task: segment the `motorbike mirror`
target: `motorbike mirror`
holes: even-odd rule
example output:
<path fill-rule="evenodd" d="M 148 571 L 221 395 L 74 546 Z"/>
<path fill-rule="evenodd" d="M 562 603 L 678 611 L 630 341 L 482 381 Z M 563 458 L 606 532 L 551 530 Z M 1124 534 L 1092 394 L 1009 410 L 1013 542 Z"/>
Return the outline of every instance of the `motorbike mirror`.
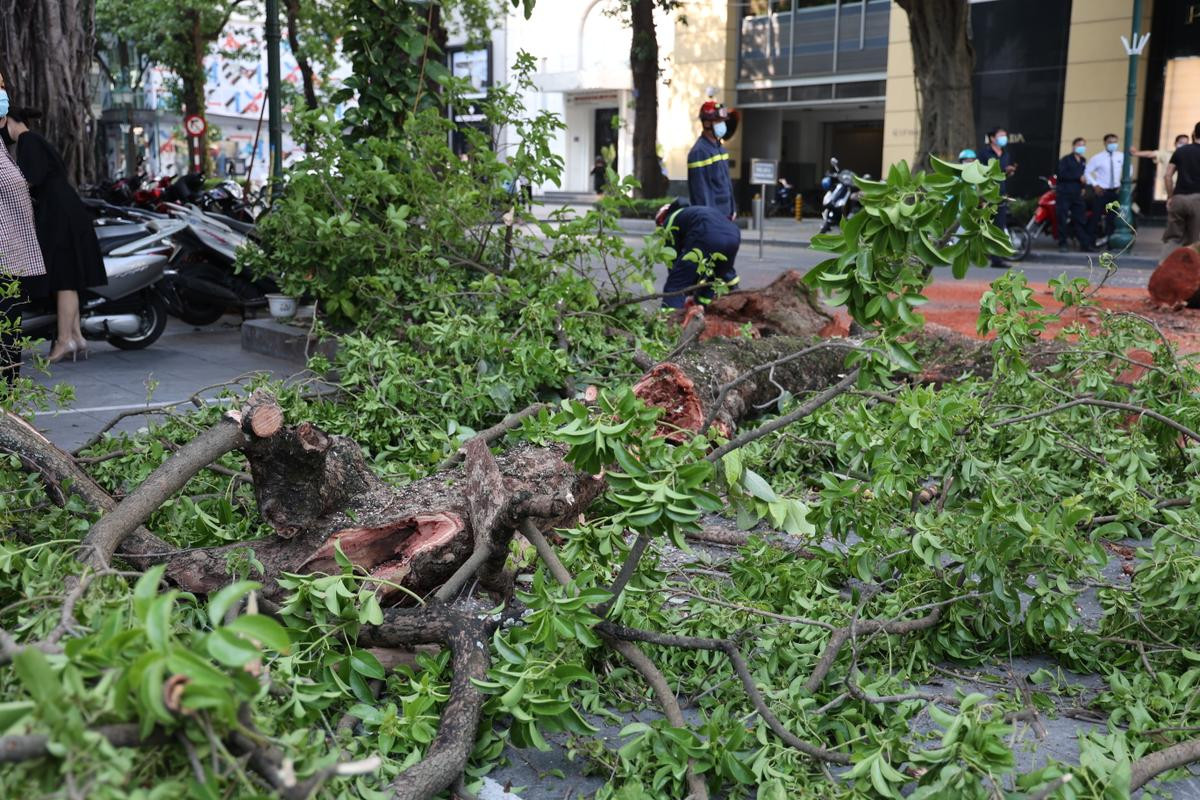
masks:
<path fill-rule="evenodd" d="M 837 170 L 839 163 L 837 157 L 830 158 L 830 163 L 834 170 Z"/>

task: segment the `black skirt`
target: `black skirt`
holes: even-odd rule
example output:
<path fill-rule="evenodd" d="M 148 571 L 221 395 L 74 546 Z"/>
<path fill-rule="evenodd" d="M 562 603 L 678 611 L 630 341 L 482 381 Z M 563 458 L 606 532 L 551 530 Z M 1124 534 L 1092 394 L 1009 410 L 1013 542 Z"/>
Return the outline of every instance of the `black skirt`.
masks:
<path fill-rule="evenodd" d="M 34 201 L 34 221 L 48 276 L 50 291 L 79 290 L 107 284 L 107 277 L 91 217 L 75 190 L 68 181 L 65 166 L 60 155 L 46 139 L 36 132 L 30 130 L 18 137 L 17 162 L 30 185 L 30 191 Z"/>

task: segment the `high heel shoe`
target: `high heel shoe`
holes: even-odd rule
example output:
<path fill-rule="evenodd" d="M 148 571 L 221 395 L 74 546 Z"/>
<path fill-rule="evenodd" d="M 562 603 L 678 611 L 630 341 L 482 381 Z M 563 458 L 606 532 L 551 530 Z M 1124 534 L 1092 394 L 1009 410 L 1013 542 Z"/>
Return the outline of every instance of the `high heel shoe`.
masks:
<path fill-rule="evenodd" d="M 73 340 L 75 348 L 75 355 L 87 361 L 89 354 L 89 349 L 87 341 L 81 337 Z"/>
<path fill-rule="evenodd" d="M 74 339 L 66 340 L 65 344 L 57 342 L 48 355 L 47 360 L 50 363 L 57 363 L 64 360 L 69 355 L 72 362 L 75 362 L 81 350 L 86 360 L 87 349 L 85 345 L 81 348 Z"/>

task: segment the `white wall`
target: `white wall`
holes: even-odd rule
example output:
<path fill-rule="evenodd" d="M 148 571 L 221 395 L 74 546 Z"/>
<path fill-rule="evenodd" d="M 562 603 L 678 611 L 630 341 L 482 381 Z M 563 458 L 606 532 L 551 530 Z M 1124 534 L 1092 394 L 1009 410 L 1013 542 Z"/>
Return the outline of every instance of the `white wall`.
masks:
<path fill-rule="evenodd" d="M 619 169 L 624 175 L 632 172 L 632 136 L 633 114 L 629 56 L 631 33 L 621 20 L 602 13 L 614 4 L 609 0 L 558 0 L 537 4 L 529 21 L 515 8 L 504 21 L 503 31 L 493 36 L 494 57 L 505 69 L 496 69 L 497 82 L 503 82 L 521 50 L 533 55 L 539 67 L 534 77 L 537 90 L 524 96 L 527 111 L 547 110 L 560 114 L 568 128 L 555 139 L 555 153 L 564 159 L 562 191 L 590 192 L 594 150 L 594 110 L 603 107 L 618 107 L 622 124 L 617 147 Z M 670 57 L 674 47 L 674 23 L 669 17 L 655 12 L 663 74 L 659 89 L 660 109 L 667 94 L 665 86 L 671 75 Z M 659 139 L 666 130 L 664 115 L 660 113 Z M 560 187 L 551 185 L 534 187 L 536 191 L 554 191 Z M 596 95 L 616 94 L 615 100 L 595 100 Z M 511 142 L 512 129 L 507 128 L 501 140 Z"/>

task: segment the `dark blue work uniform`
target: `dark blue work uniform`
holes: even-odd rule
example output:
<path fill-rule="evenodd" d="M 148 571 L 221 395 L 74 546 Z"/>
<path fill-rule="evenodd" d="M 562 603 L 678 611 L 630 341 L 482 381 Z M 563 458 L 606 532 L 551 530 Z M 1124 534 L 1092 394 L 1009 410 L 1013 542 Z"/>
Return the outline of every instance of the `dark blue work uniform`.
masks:
<path fill-rule="evenodd" d="M 692 206 L 708 206 L 716 209 L 729 218 L 733 217 L 736 209 L 734 203 L 732 182 L 729 167 L 729 154 L 719 142 L 715 142 L 702 135 L 688 154 L 688 175 L 689 197 Z"/>
<path fill-rule="evenodd" d="M 669 272 L 663 289 L 664 293 L 679 292 L 701 282 L 696 262 L 684 260 L 684 256 L 697 249 L 710 259 L 715 253 L 724 256 L 724 260 L 713 262 L 712 266 L 716 276 L 729 285 L 736 285 L 738 279 L 734 264 L 741 240 L 741 232 L 737 225 L 715 207 L 693 205 L 681 208 L 672 214 L 665 223 L 668 233 L 668 242 L 679 254 Z M 685 295 L 677 294 L 663 299 L 663 307 L 680 308 L 685 304 Z M 706 287 L 693 293 L 702 302 L 713 294 L 711 288 Z"/>
<path fill-rule="evenodd" d="M 1073 152 L 1061 158 L 1057 170 L 1056 201 L 1056 211 L 1059 229 L 1059 243 L 1063 246 L 1067 244 L 1069 222 L 1071 233 L 1078 241 L 1082 249 L 1091 249 L 1086 231 L 1085 208 L 1083 197 L 1083 178 L 1086 167 L 1086 160 Z"/>

